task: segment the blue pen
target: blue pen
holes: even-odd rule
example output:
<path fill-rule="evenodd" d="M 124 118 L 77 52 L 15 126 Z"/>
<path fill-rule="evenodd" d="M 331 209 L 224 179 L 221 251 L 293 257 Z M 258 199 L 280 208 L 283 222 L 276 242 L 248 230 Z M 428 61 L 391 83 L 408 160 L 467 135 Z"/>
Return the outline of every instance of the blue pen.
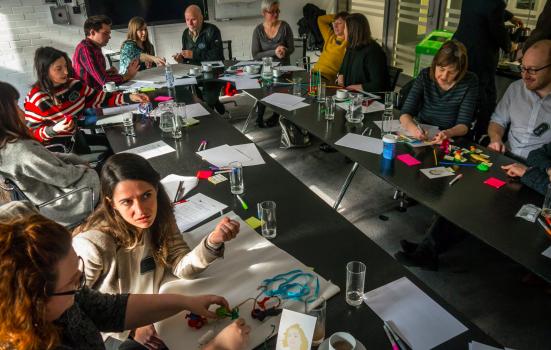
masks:
<path fill-rule="evenodd" d="M 463 163 L 445 162 L 439 162 L 439 164 L 446 165 L 466 166 L 469 167 L 476 167 L 477 165 L 478 164 L 468 163 Z"/>

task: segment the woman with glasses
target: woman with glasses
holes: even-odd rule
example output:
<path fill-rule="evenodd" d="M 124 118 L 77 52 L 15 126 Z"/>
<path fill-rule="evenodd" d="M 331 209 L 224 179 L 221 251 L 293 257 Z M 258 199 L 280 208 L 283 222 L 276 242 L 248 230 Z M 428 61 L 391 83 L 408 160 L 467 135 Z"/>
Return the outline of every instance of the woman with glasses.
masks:
<path fill-rule="evenodd" d="M 173 294 L 103 294 L 87 287 L 83 271 L 87 267 L 71 246 L 71 235 L 63 226 L 30 211 L 23 215 L 7 212 L 0 206 L 0 276 L 0 345 L 1 349 L 28 350 L 78 349 L 87 350 L 99 350 L 105 348 L 100 332 L 119 331 L 136 328 L 159 321 L 185 310 L 210 318 L 217 316 L 208 309 L 212 305 L 230 306 L 224 298 L 212 295 L 189 296 Z M 224 329 L 202 349 L 244 349 L 251 329 L 240 319 Z"/>
<path fill-rule="evenodd" d="M 255 60 L 261 60 L 266 57 L 270 57 L 276 62 L 281 62 L 282 65 L 290 65 L 290 56 L 294 51 L 293 33 L 289 24 L 279 19 L 280 10 L 279 5 L 279 0 L 263 0 L 261 6 L 261 10 L 263 18 L 263 22 L 254 29 L 252 39 L 252 55 Z M 256 123 L 258 127 L 269 127 L 277 125 L 279 115 L 275 113 L 264 123 L 263 117 L 265 110 L 265 106 L 259 103 L 257 107 L 257 119 Z"/>
<path fill-rule="evenodd" d="M 446 139 L 463 136 L 467 134 L 473 121 L 478 93 L 478 81 L 475 74 L 468 71 L 467 54 L 464 45 L 454 39 L 444 43 L 435 56 L 430 67 L 423 69 L 415 80 L 401 111 L 400 121 L 402 126 L 408 134 L 419 140 L 428 140 L 427 131 L 420 127 L 417 122 L 433 125 L 441 130 L 430 140 L 439 143 Z"/>
<path fill-rule="evenodd" d="M 140 17 L 134 17 L 129 20 L 128 26 L 127 39 L 122 43 L 120 54 L 120 64 L 119 73 L 124 75 L 133 60 L 139 60 L 140 63 L 139 70 L 143 70 L 149 68 L 157 66 L 164 66 L 166 63 L 165 59 L 155 56 L 155 49 L 150 41 L 146 21 Z"/>
<path fill-rule="evenodd" d="M 217 226 L 193 250 L 186 244 L 177 226 L 172 203 L 160 181 L 160 176 L 146 160 L 138 155 L 127 153 L 112 155 L 105 164 L 101 173 L 101 198 L 97 210 L 76 230 L 73 245 L 78 254 L 83 257 L 86 264 L 86 279 L 89 287 L 105 293 L 158 293 L 166 272 L 179 278 L 193 278 L 204 270 L 214 261 L 224 255 L 224 243 L 236 237 L 239 230 L 239 223 L 224 217 Z M 137 342 L 142 345 L 163 348 L 164 344 L 158 336 L 152 324 L 132 330 L 133 341 L 128 339 L 129 332 L 114 334 L 105 334 L 107 348 L 116 349 L 123 342 L 130 343 Z"/>

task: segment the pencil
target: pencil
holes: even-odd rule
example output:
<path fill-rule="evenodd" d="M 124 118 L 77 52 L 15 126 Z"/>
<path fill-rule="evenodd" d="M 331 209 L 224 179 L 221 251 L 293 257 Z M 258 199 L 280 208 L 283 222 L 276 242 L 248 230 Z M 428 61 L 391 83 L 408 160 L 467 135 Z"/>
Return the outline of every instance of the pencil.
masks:
<path fill-rule="evenodd" d="M 433 147 L 433 152 L 434 156 L 435 166 L 438 166 L 438 162 L 436 153 L 436 149 L 434 148 Z"/>

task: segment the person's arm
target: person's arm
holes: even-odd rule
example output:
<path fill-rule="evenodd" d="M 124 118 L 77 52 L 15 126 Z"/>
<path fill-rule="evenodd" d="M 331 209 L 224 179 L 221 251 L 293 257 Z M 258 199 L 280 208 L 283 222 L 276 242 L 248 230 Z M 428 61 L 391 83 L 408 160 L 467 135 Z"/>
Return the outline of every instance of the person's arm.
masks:
<path fill-rule="evenodd" d="M 549 185 L 550 181 L 549 174 L 543 171 L 537 167 L 533 167 L 527 169 L 524 175 L 520 179 L 523 184 L 532 189 L 538 192 L 543 195 L 546 195 L 548 185 Z"/>
<path fill-rule="evenodd" d="M 511 43 L 510 38 L 504 23 L 505 13 L 504 15 L 505 7 L 505 3 L 503 2 L 497 1 L 495 6 L 490 11 L 487 18 L 490 35 L 495 43 L 497 43 L 500 48 L 507 52 L 511 51 Z"/>
<path fill-rule="evenodd" d="M 294 39 L 292 29 L 288 23 L 284 22 L 283 21 L 282 25 L 285 25 L 285 32 L 286 34 L 284 40 L 284 44 L 286 48 L 286 54 L 285 52 L 286 57 L 290 57 L 290 56 L 295 50 L 294 43 Z"/>
<path fill-rule="evenodd" d="M 214 25 L 209 27 L 209 30 L 212 31 L 210 39 L 206 48 L 202 49 L 196 46 L 193 50 L 193 60 L 200 61 L 211 61 L 222 60 L 224 59 L 223 52 L 223 48 L 221 34 L 220 30 Z"/>
<path fill-rule="evenodd" d="M 326 14 L 328 15 L 323 15 L 318 17 L 317 19 L 317 23 L 321 34 L 325 43 L 329 39 L 332 33 L 332 29 L 331 26 L 334 18 L 334 14 Z"/>
<path fill-rule="evenodd" d="M 123 75 L 117 74 L 109 75 L 106 71 L 104 66 L 106 62 L 98 62 L 98 58 L 88 47 L 83 45 L 75 56 L 79 58 L 78 59 L 80 64 L 88 73 L 100 86 L 104 86 L 106 82 L 114 82 L 118 85 L 125 81 Z M 102 55 L 101 59 L 105 60 Z"/>
<path fill-rule="evenodd" d="M 493 121 L 490 121 L 488 129 L 488 135 L 490 139 L 490 143 L 487 147 L 497 152 L 503 153 L 506 151 L 506 147 L 502 140 L 504 135 L 505 129 L 503 126 Z"/>
<path fill-rule="evenodd" d="M 49 141 L 56 137 L 69 136 L 73 134 L 74 128 L 74 124 L 72 120 L 66 120 L 64 113 L 53 106 L 49 97 L 40 91 L 27 97 L 24 104 L 25 112 L 25 120 L 26 124 L 34 138 L 40 142 L 44 142 Z"/>
<path fill-rule="evenodd" d="M 58 158 L 62 160 L 63 162 L 75 165 L 87 165 L 90 163 L 85 160 L 77 155 L 72 153 L 62 153 L 54 152 L 54 155 Z"/>
<path fill-rule="evenodd" d="M 252 43 L 251 48 L 253 59 L 258 60 L 262 59 L 264 57 L 275 57 L 275 49 L 262 51 L 262 48 L 260 35 L 259 31 L 263 29 L 261 25 L 257 27 L 256 27 L 253 33 Z"/>
<path fill-rule="evenodd" d="M 362 83 L 362 90 L 367 92 L 386 91 L 389 87 L 389 77 L 385 53 L 378 47 L 374 47 L 368 51 L 367 55 L 363 62 L 364 68 L 369 73 L 370 80 L 366 82 Z"/>
<path fill-rule="evenodd" d="M 77 234 L 73 239 L 72 244 L 75 251 L 83 260 L 85 268 L 86 285 L 92 289 L 104 272 L 110 270 L 110 262 L 112 258 L 116 256 L 117 247 L 111 236 L 95 229 L 94 230 Z"/>
<path fill-rule="evenodd" d="M 537 149 L 531 151 L 528 155 L 526 162 L 528 166 L 535 167 L 539 168 L 541 171 L 546 172 L 551 168 L 551 143 L 543 146 Z"/>

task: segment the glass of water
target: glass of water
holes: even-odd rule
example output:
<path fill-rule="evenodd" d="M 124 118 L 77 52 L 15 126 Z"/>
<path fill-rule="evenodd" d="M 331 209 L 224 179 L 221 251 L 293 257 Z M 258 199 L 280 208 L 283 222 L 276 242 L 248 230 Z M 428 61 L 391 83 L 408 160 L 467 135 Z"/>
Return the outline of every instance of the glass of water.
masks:
<path fill-rule="evenodd" d="M 127 112 L 122 115 L 123 126 L 128 127 L 134 126 L 133 125 L 133 116 L 132 112 Z"/>
<path fill-rule="evenodd" d="M 174 116 L 175 116 L 172 102 L 166 103 L 159 104 L 159 114 L 160 116 L 159 127 L 163 133 L 171 134 L 174 128 Z"/>
<path fill-rule="evenodd" d="M 326 101 L 325 100 L 326 94 L 326 83 L 320 81 L 318 85 L 317 92 L 317 101 L 322 102 Z"/>
<path fill-rule="evenodd" d="M 261 230 L 262 236 L 268 239 L 275 238 L 277 234 L 276 211 L 276 203 L 273 201 L 265 201 L 258 204 L 258 215 L 261 222 Z"/>
<path fill-rule="evenodd" d="M 335 115 L 336 103 L 335 98 L 332 96 L 328 96 L 325 100 L 325 119 L 328 120 L 333 120 Z"/>
<path fill-rule="evenodd" d="M 232 194 L 244 194 L 244 188 L 243 169 L 242 164 L 236 161 L 229 164 L 231 169 L 229 175 L 230 173 L 230 188 Z"/>
<path fill-rule="evenodd" d="M 186 107 L 185 103 L 174 103 L 173 106 L 174 117 L 173 118 L 173 123 L 172 138 L 176 139 L 180 139 L 182 136 L 182 127 L 184 127 L 186 123 Z"/>
<path fill-rule="evenodd" d="M 305 313 L 311 316 L 316 317 L 316 322 L 312 342 L 312 346 L 318 346 L 323 342 L 325 338 L 326 310 L 326 303 L 325 299 L 322 299 L 322 302 L 317 306 L 309 310 Z"/>
<path fill-rule="evenodd" d="M 542 208 L 541 215 L 546 218 L 551 218 L 551 184 L 549 185 L 548 185 L 546 194 Z"/>
<path fill-rule="evenodd" d="M 293 77 L 292 81 L 293 85 L 293 95 L 298 96 L 302 96 L 302 78 L 298 77 Z"/>
<path fill-rule="evenodd" d="M 348 105 L 348 110 L 346 116 L 347 121 L 351 123 L 361 123 L 363 119 L 362 105 L 363 101 L 363 95 L 359 94 L 358 94 L 351 96 L 351 98 Z"/>
<path fill-rule="evenodd" d="M 354 306 L 360 306 L 363 301 L 364 291 L 364 287 L 366 272 L 366 265 L 359 261 L 352 261 L 346 264 L 346 270 L 347 274 L 346 283 L 346 301 L 349 305 Z"/>

